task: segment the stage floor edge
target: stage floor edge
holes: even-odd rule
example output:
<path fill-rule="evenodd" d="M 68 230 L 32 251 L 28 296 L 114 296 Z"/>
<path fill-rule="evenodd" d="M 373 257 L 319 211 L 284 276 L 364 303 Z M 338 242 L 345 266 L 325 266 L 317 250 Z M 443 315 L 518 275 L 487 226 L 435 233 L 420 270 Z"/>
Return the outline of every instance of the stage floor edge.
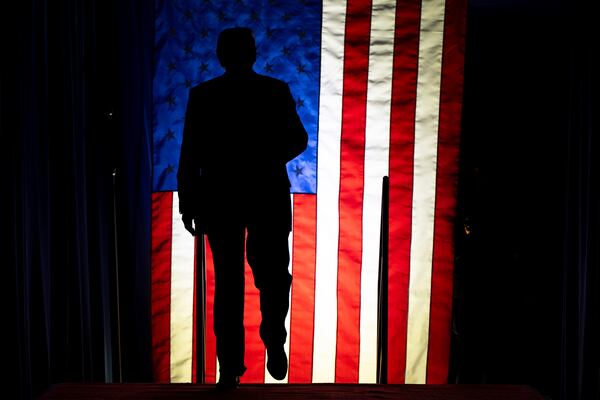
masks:
<path fill-rule="evenodd" d="M 144 384 L 140 383 L 122 384 L 82 384 L 66 383 L 54 385 L 38 399 L 43 400 L 68 400 L 75 399 L 98 400 L 110 399 L 129 400 L 157 400 L 168 399 L 172 400 L 195 399 L 241 399 L 245 400 L 258 399 L 274 400 L 315 399 L 385 400 L 389 399 L 418 400 L 538 400 L 544 399 L 537 391 L 527 386 L 513 385 L 391 385 L 357 384 L 243 384 L 238 388 L 231 390 L 217 390 L 214 385 L 204 384 Z"/>

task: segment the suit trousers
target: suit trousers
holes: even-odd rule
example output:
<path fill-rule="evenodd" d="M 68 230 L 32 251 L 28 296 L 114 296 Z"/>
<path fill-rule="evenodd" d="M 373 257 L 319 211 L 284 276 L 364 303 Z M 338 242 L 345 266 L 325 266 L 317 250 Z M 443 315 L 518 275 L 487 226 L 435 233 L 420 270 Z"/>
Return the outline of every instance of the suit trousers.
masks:
<path fill-rule="evenodd" d="M 253 224 L 236 223 L 229 221 L 207 233 L 213 257 L 215 272 L 214 331 L 216 338 L 217 355 L 220 366 L 220 373 L 241 376 L 246 369 L 244 362 L 244 298 L 245 276 L 244 253 L 253 274 L 254 284 L 260 293 L 260 307 L 261 315 L 260 336 L 266 347 L 284 345 L 286 338 L 285 319 L 289 309 L 289 297 L 292 278 L 288 270 L 290 258 L 288 244 L 289 229 L 275 229 Z"/>

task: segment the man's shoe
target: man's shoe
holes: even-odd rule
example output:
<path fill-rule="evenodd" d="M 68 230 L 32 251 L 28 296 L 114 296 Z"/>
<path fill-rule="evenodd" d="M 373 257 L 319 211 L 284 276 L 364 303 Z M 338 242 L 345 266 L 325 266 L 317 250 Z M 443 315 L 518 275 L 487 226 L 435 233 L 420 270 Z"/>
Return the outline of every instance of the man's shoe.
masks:
<path fill-rule="evenodd" d="M 240 377 L 235 375 L 221 374 L 219 378 L 219 380 L 216 386 L 218 390 L 236 389 L 239 385 L 240 381 Z"/>
<path fill-rule="evenodd" d="M 275 347 L 267 347 L 267 355 L 268 359 L 267 364 L 267 369 L 272 377 L 277 380 L 282 380 L 286 377 L 287 373 L 288 363 L 287 356 L 283 347 L 284 346 L 279 346 Z"/>

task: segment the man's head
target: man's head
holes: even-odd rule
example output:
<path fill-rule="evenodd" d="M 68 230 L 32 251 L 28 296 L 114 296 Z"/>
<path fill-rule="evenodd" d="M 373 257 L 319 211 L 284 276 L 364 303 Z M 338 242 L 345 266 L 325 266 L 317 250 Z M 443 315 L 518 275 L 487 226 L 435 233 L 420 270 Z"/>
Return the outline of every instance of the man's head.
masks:
<path fill-rule="evenodd" d="M 222 31 L 219 36 L 217 46 L 217 55 L 221 65 L 228 71 L 243 71 L 251 69 L 256 60 L 256 50 L 255 41 L 252 32 L 249 28 L 230 28 Z"/>

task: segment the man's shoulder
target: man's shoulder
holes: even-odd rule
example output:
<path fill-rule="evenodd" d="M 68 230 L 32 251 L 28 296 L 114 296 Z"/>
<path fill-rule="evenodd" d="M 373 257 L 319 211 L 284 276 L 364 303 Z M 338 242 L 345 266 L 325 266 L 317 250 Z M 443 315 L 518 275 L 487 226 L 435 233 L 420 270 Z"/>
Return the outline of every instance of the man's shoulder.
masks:
<path fill-rule="evenodd" d="M 221 75 L 200 83 L 192 87 L 189 92 L 190 97 L 211 97 L 219 94 L 222 92 L 224 87 L 229 87 L 236 82 L 236 81 L 224 75 Z M 255 88 L 268 93 L 276 93 L 279 95 L 283 95 L 287 92 L 289 92 L 289 85 L 284 81 L 270 76 L 254 73 L 251 77 L 238 82 L 245 86 L 248 83 L 254 82 Z"/>
<path fill-rule="evenodd" d="M 285 81 L 269 76 L 256 73 L 256 78 L 264 85 L 268 85 L 278 89 L 285 89 L 289 86 L 288 85 Z"/>
<path fill-rule="evenodd" d="M 190 93 L 192 94 L 201 93 L 205 91 L 209 91 L 214 88 L 220 85 L 222 80 L 222 76 L 218 76 L 205 81 L 204 81 L 194 86 L 190 89 Z"/>

